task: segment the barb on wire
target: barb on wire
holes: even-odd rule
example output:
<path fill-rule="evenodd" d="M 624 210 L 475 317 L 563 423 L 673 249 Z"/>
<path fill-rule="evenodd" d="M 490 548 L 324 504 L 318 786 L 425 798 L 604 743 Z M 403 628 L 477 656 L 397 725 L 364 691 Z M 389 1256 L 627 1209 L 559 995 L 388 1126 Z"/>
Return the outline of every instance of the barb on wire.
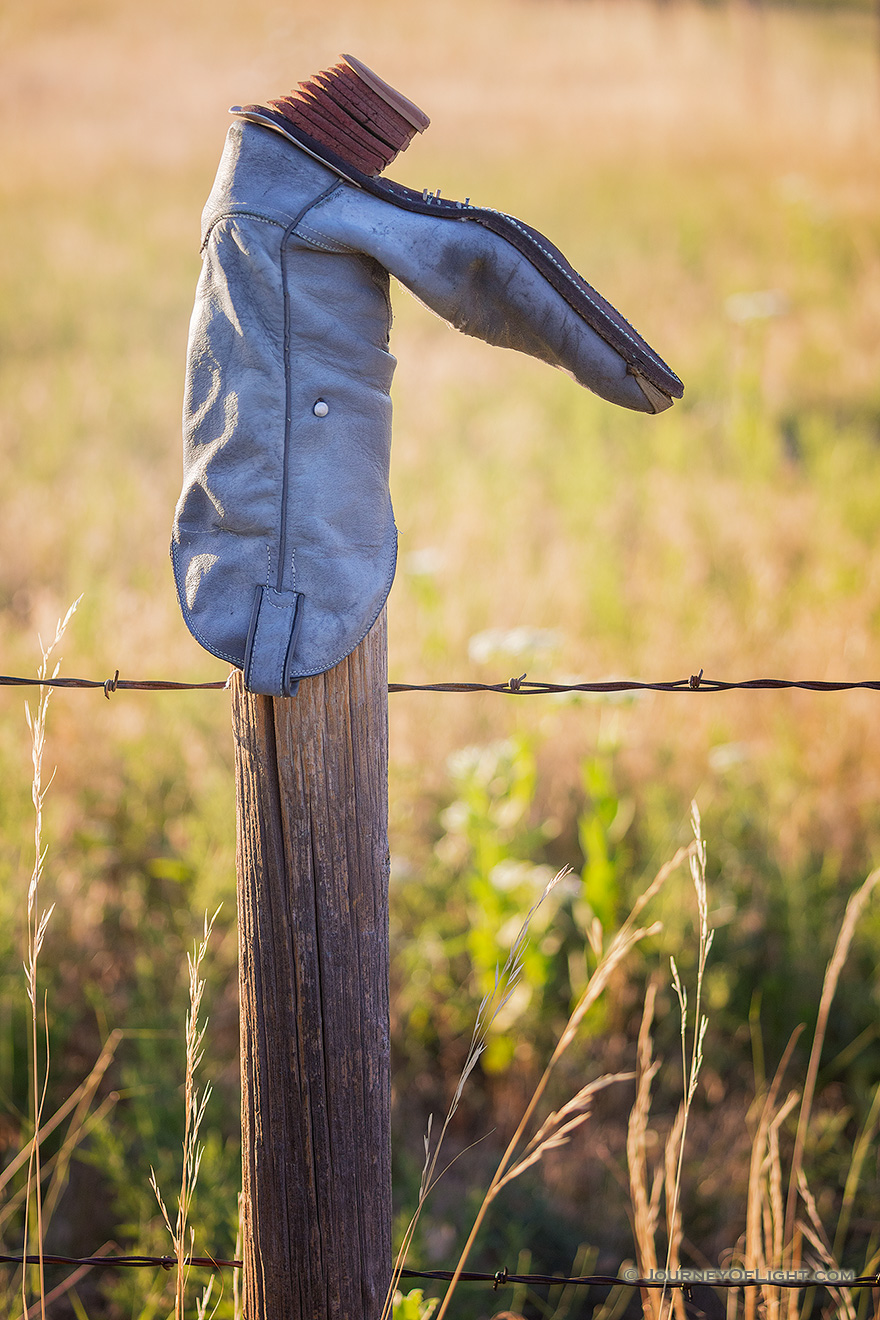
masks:
<path fill-rule="evenodd" d="M 570 694 L 611 694 L 632 692 L 705 693 L 738 690 L 754 691 L 796 689 L 822 693 L 862 690 L 880 691 L 880 680 L 839 681 L 763 678 L 738 681 L 728 681 L 705 678 L 702 670 L 683 679 L 651 682 L 627 679 L 612 679 L 592 682 L 554 683 L 527 679 L 526 674 L 496 683 L 485 683 L 452 681 L 424 684 L 388 683 L 388 693 L 415 692 L 432 692 L 454 694 L 489 692 L 518 696 Z M 102 689 L 108 700 L 111 694 L 121 690 L 156 692 L 167 692 L 227 689 L 236 670 L 232 670 L 226 680 L 198 683 L 162 680 L 133 680 L 120 678 L 118 668 L 113 677 L 105 680 L 57 677 L 50 679 L 0 675 L 0 686 L 39 686 L 76 689 Z"/>

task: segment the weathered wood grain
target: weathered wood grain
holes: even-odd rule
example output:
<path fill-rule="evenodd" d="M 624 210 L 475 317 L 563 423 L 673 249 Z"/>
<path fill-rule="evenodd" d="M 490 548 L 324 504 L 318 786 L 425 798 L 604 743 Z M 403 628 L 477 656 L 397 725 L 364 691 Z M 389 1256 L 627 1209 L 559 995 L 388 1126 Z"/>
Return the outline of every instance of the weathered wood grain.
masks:
<path fill-rule="evenodd" d="M 302 681 L 294 698 L 276 699 L 246 694 L 238 674 L 233 685 L 232 714 L 236 754 L 241 1025 L 245 1320 L 378 1320 L 390 1274 L 391 1240 L 389 1027 L 388 1020 L 387 670 L 385 613 L 353 655 L 324 675 Z"/>

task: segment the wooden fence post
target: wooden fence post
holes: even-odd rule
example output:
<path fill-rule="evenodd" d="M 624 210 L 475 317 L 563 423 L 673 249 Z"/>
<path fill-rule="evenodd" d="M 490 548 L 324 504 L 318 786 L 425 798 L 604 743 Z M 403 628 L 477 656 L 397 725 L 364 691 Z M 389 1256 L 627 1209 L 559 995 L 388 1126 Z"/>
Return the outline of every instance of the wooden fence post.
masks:
<path fill-rule="evenodd" d="M 353 654 L 325 674 L 303 680 L 295 697 L 280 699 L 249 695 L 236 674 L 231 697 L 237 783 L 244 1227 L 244 1320 L 379 1320 L 391 1269 L 390 1086 L 388 1005 L 387 678 L 385 613 Z"/>

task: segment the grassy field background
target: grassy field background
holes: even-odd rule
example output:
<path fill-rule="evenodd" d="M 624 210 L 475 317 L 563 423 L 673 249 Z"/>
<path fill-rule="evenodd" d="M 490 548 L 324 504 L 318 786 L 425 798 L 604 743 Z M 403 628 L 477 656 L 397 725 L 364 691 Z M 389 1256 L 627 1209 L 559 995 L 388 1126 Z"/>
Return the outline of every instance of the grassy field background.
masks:
<path fill-rule="evenodd" d="M 659 419 L 617 412 L 538 363 L 462 338 L 396 289 L 393 492 L 401 539 L 400 571 L 388 606 L 392 680 L 602 677 L 875 679 L 880 673 L 880 388 L 880 60 L 872 12 L 615 0 L 340 1 L 327 13 L 273 3 L 37 0 L 0 9 L 3 243 L 0 247 L 1 670 L 31 673 L 58 615 L 84 595 L 63 646 L 65 674 L 216 679 L 227 671 L 192 642 L 178 614 L 166 548 L 180 478 L 179 423 L 184 346 L 199 262 L 199 216 L 222 146 L 229 105 L 275 96 L 346 51 L 357 55 L 427 110 L 434 122 L 390 172 L 403 182 L 506 209 L 546 232 L 685 379 L 685 400 Z M 394 990 L 398 1189 L 402 1216 L 412 1199 L 423 1120 L 453 1087 L 482 983 L 547 874 L 568 863 L 577 877 L 546 915 L 525 983 L 452 1134 L 459 1145 L 497 1128 L 426 1216 L 416 1252 L 428 1266 L 447 1266 L 494 1142 L 506 1133 L 582 978 L 591 915 L 614 928 L 637 889 L 687 836 L 690 799 L 703 810 L 716 941 L 706 983 L 711 1023 L 685 1197 L 693 1260 L 714 1260 L 740 1233 L 749 1149 L 746 1109 L 798 1022 L 814 1022 L 823 972 L 846 901 L 880 852 L 880 761 L 876 693 L 649 695 L 624 702 L 408 694 L 391 697 Z M 59 769 L 47 806 L 47 901 L 57 901 L 44 952 L 53 1038 L 51 1094 L 56 1103 L 86 1074 L 111 1028 L 126 1032 L 107 1082 L 117 1097 L 83 1149 L 49 1239 L 54 1249 L 94 1250 L 97 1231 L 142 1250 L 165 1249 L 146 1170 L 172 1181 L 179 1147 L 185 955 L 208 907 L 224 902 L 211 953 L 207 1071 L 215 1078 L 196 1245 L 231 1251 L 236 1213 L 237 1101 L 233 788 L 227 702 L 223 694 L 135 695 L 56 694 L 47 757 Z M 484 1259 L 568 1269 L 580 1244 L 613 1270 L 632 1248 L 620 1173 L 629 1099 L 498 1211 Z M 31 825 L 29 753 L 20 692 L 0 688 L 0 1127 L 10 1156 L 27 1136 L 25 999 L 19 964 Z M 810 1168 L 823 1214 L 838 1214 L 852 1147 L 878 1084 L 878 915 L 863 920 L 832 1020 Z M 687 878 L 659 905 L 666 929 L 616 983 L 571 1070 L 574 1078 L 632 1061 L 645 982 L 673 950 L 685 970 L 696 958 Z M 161 1315 L 163 1281 L 140 1278 L 82 1292 L 90 1316 Z M 880 1183 L 870 1168 L 847 1250 L 862 1263 L 871 1254 Z M 674 1057 L 678 1022 L 667 985 L 661 989 L 657 1044 Z M 676 1106 L 674 1064 L 661 1073 L 658 1133 Z M 489 1314 L 490 1302 L 461 1295 L 461 1316 Z"/>

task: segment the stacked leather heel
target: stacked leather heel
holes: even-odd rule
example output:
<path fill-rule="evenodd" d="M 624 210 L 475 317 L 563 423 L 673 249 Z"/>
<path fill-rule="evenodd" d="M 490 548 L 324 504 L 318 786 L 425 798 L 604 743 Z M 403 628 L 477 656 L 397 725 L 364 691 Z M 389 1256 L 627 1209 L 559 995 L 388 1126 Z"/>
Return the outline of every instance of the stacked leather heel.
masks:
<path fill-rule="evenodd" d="M 320 144 L 370 177 L 378 176 L 411 141 L 417 132 L 423 132 L 430 122 L 428 116 L 354 57 L 346 55 L 335 65 L 312 76 L 287 95 L 269 102 L 269 107 Z M 249 106 L 243 110 L 257 112 L 263 107 Z"/>

